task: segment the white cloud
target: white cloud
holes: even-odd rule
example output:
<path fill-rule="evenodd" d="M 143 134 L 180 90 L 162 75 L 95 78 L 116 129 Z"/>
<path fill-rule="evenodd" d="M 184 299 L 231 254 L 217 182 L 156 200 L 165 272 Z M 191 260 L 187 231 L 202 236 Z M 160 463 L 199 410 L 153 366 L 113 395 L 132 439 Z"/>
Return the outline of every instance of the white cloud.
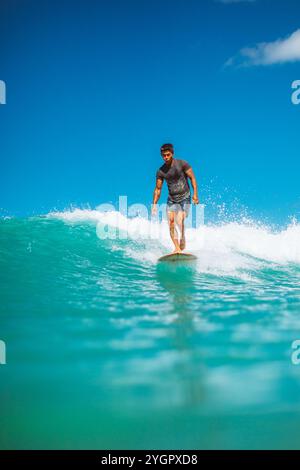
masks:
<path fill-rule="evenodd" d="M 255 47 L 248 47 L 241 49 L 237 56 L 229 59 L 225 65 L 229 66 L 234 64 L 249 65 L 264 65 L 264 66 L 283 63 L 300 61 L 300 29 L 298 29 L 288 37 L 283 39 L 279 39 L 273 42 L 258 43 Z"/>

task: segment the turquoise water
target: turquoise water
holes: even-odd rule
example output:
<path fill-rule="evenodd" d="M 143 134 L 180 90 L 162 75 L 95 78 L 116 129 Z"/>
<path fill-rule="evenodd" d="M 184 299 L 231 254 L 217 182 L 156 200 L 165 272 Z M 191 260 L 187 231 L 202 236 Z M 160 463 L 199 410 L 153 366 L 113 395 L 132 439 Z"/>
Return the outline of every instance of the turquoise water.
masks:
<path fill-rule="evenodd" d="M 170 249 L 169 239 L 151 240 L 132 236 L 137 228 L 144 230 L 150 225 L 145 220 L 129 221 L 128 238 L 100 240 L 95 229 L 105 222 L 103 217 L 95 211 L 76 211 L 26 219 L 2 219 L 0 223 L 1 294 L 0 337 L 7 346 L 7 365 L 0 365 L 0 448 L 147 448 L 211 449 L 218 448 L 300 448 L 300 367 L 291 363 L 291 343 L 300 336 L 300 227 L 296 223 L 278 232 L 248 222 L 190 229 L 187 237 L 190 250 L 198 255 L 198 264 L 160 265 L 156 259 Z M 122 226 L 111 218 L 105 220 L 110 226 Z"/>

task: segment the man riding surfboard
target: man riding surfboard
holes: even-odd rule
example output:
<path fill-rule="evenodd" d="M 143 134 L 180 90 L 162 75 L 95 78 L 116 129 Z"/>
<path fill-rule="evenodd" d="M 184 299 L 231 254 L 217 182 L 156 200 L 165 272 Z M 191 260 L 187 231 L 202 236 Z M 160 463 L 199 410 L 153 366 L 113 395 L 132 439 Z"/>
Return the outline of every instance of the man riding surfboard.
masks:
<path fill-rule="evenodd" d="M 156 174 L 156 185 L 153 196 L 152 215 L 156 215 L 157 211 L 157 203 L 160 197 L 163 181 L 166 180 L 169 194 L 167 202 L 167 216 L 169 225 L 170 235 L 175 247 L 174 253 L 181 253 L 185 248 L 184 218 L 188 216 L 191 202 L 191 194 L 188 180 L 190 179 L 193 190 L 192 203 L 199 204 L 197 185 L 196 179 L 191 166 L 187 161 L 174 158 L 174 148 L 172 144 L 165 144 L 160 147 L 161 155 L 165 163 L 159 168 Z M 176 230 L 176 224 L 179 229 L 179 239 Z"/>

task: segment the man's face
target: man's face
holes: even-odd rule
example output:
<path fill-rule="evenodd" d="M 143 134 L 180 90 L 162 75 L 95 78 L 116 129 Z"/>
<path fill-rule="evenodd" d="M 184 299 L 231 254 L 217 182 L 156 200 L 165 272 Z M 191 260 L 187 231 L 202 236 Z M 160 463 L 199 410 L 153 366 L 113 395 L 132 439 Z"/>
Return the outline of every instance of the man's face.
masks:
<path fill-rule="evenodd" d="M 166 163 L 168 163 L 172 160 L 173 154 L 171 151 L 162 151 L 161 153 L 162 157 Z"/>

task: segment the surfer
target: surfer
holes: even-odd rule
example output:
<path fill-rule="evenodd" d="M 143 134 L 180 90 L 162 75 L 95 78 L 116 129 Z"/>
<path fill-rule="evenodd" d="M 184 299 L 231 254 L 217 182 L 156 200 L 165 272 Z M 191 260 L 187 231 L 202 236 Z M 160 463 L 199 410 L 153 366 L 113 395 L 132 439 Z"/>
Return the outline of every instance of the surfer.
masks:
<path fill-rule="evenodd" d="M 156 185 L 153 196 L 152 215 L 157 215 L 157 203 L 160 197 L 163 181 L 166 180 L 169 194 L 167 201 L 167 215 L 170 233 L 171 238 L 175 246 L 174 253 L 181 253 L 185 248 L 185 234 L 184 221 L 189 212 L 191 201 L 191 194 L 188 179 L 190 179 L 193 189 L 192 203 L 199 204 L 197 185 L 196 179 L 190 164 L 186 161 L 174 158 L 174 148 L 172 144 L 165 144 L 160 147 L 161 155 L 165 163 L 159 168 L 156 174 Z M 177 233 L 176 226 L 179 228 L 179 239 Z"/>

